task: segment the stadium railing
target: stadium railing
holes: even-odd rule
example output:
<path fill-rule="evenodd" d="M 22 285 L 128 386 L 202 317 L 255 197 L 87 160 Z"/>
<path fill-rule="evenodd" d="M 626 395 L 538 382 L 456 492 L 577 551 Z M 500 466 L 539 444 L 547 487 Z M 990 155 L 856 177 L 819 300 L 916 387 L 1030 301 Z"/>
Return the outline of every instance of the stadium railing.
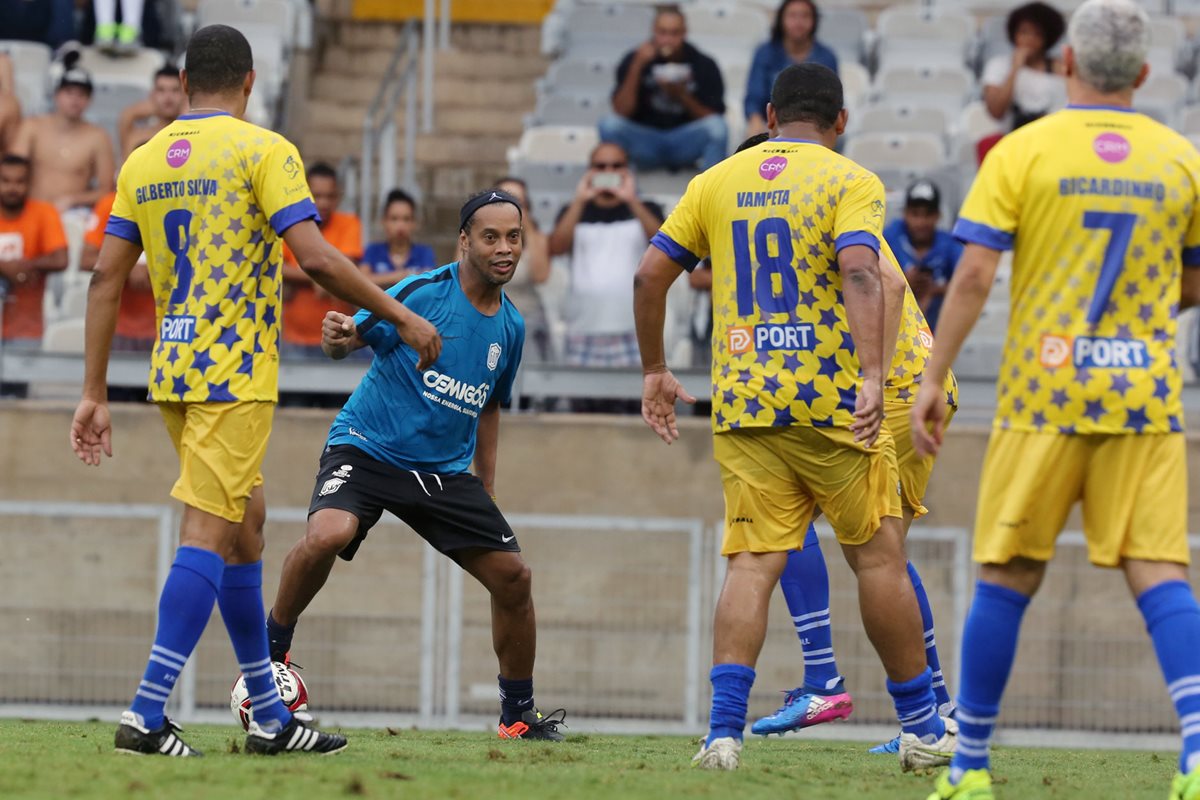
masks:
<path fill-rule="evenodd" d="M 539 621 L 538 696 L 544 709 L 566 706 L 574 731 L 694 733 L 702 729 L 709 698 L 706 672 L 712 613 L 725 568 L 719 553 L 721 526 L 699 518 L 509 514 L 534 574 Z M 176 511 L 170 506 L 0 501 L 0 524 L 10 531 L 10 556 L 0 567 L 7 588 L 0 623 L 8 646 L 0 651 L 0 716 L 115 720 L 141 668 L 154 626 L 155 599 L 175 547 Z M 370 555 L 341 568 L 306 614 L 295 647 L 315 711 L 327 725 L 484 729 L 495 722 L 496 691 L 487 594 L 400 524 L 386 518 L 371 535 Z M 1071 746 L 1172 748 L 1177 724 L 1137 612 L 1118 572 L 1089 567 L 1081 533 L 1063 534 L 1050 577 L 1026 619 L 1017 665 L 1002 716 L 1002 740 Z M 818 526 L 831 574 L 831 607 L 837 664 L 856 700 L 852 724 L 822 728 L 820 737 L 890 739 L 895 722 L 880 666 L 858 620 L 856 587 L 827 527 Z M 959 637 L 975 576 L 967 530 L 917 525 L 908 537 L 909 551 L 931 598 L 944 671 L 952 691 L 956 688 Z M 227 701 L 237 666 L 215 619 L 180 679 L 171 711 L 181 721 L 232 723 Z M 751 717 L 770 712 L 801 678 L 799 648 L 782 596 L 776 593 L 751 705 Z M 303 528 L 305 508 L 271 508 L 267 525 L 268 599 L 284 553 Z"/>

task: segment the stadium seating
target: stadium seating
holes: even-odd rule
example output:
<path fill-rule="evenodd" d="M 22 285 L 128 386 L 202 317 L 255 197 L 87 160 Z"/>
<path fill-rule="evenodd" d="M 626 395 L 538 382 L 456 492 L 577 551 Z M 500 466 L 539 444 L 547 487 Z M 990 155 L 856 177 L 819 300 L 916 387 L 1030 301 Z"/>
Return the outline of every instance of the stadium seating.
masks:
<path fill-rule="evenodd" d="M 948 129 L 948 119 L 944 110 L 938 107 L 910 105 L 899 103 L 875 103 L 859 108 L 851 118 L 851 128 L 856 135 L 862 133 L 927 133 L 942 137 Z"/>
<path fill-rule="evenodd" d="M 595 127 L 567 126 L 543 126 L 526 130 L 517 146 L 510 151 L 509 156 L 510 165 L 518 163 L 527 164 L 585 164 L 591 151 L 599 141 Z"/>
<path fill-rule="evenodd" d="M 962 64 L 975 35 L 975 20 L 968 14 L 950 9 L 890 7 L 880 13 L 876 27 L 878 37 L 877 60 L 880 65 L 898 63 L 917 65 L 922 62 L 913 60 L 924 56 L 926 64 Z"/>
<path fill-rule="evenodd" d="M 922 170 L 937 168 L 945 162 L 945 146 L 940 136 L 927 133 L 867 133 L 849 138 L 844 151 L 846 156 L 872 170 L 891 168 L 900 168 Z"/>
<path fill-rule="evenodd" d="M 533 125 L 595 125 L 602 116 L 610 110 L 609 101 L 606 95 L 562 93 L 555 93 L 539 95 L 537 106 L 527 123 Z"/>
<path fill-rule="evenodd" d="M 6 54 L 13 62 L 17 95 L 21 105 L 23 114 L 27 116 L 43 113 L 47 107 L 47 95 L 49 87 L 49 76 L 52 53 L 49 47 L 39 43 L 10 40 L 0 40 L 0 53 Z"/>

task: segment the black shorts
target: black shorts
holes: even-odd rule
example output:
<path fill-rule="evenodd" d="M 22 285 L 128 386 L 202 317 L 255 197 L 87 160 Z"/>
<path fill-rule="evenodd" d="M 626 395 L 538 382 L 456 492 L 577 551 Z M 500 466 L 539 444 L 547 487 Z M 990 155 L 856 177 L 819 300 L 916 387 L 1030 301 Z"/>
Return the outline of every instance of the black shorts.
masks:
<path fill-rule="evenodd" d="M 351 445 L 337 445 L 326 449 L 322 456 L 308 516 L 319 510 L 329 508 L 347 511 L 359 519 L 358 535 L 339 554 L 344 560 L 351 560 L 369 531 L 387 510 L 411 527 L 437 550 L 445 554 L 466 548 L 520 552 L 515 535 L 480 480 L 472 474 L 439 475 L 402 469 L 380 461 Z"/>

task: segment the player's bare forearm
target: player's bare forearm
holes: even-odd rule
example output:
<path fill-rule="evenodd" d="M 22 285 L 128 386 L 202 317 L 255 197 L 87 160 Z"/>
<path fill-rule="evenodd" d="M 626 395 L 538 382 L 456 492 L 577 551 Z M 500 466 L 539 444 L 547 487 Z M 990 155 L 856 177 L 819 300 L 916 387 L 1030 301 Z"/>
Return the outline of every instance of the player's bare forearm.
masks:
<path fill-rule="evenodd" d="M 940 387 L 980 315 L 988 297 L 1000 259 L 1000 252 L 977 244 L 968 244 L 951 280 L 939 317 L 932 352 L 926 368 L 924 381 Z"/>
<path fill-rule="evenodd" d="M 666 313 L 666 299 L 670 287 L 683 269 L 656 247 L 649 246 L 634 277 L 634 307 L 636 331 L 644 373 L 664 371 L 666 367 L 665 348 L 663 337 Z"/>
<path fill-rule="evenodd" d="M 878 255 L 869 247 L 862 245 L 851 245 L 838 252 L 839 269 L 842 275 L 844 303 L 848 322 L 864 379 L 881 382 L 883 373 L 884 306 L 884 295 Z"/>
<path fill-rule="evenodd" d="M 112 236 L 105 236 L 89 286 L 85 330 L 85 371 L 83 391 L 84 398 L 101 403 L 107 400 L 107 369 L 112 339 L 115 331 L 124 284 L 142 252 L 140 245 Z"/>
<path fill-rule="evenodd" d="M 1185 266 L 1183 270 L 1181 290 L 1180 308 L 1185 309 L 1200 306 L 1200 267 L 1190 266 Z"/>
<path fill-rule="evenodd" d="M 897 342 L 902 324 L 907 282 L 904 275 L 894 263 L 881 254 L 880 259 L 880 270 L 884 304 L 883 357 L 883 365 L 889 370 L 894 359 Z"/>
<path fill-rule="evenodd" d="M 495 479 L 498 448 L 500 417 L 500 407 L 498 402 L 490 402 L 480 414 L 476 436 L 476 450 L 474 460 L 476 475 L 483 484 L 489 495 L 495 496 Z"/>

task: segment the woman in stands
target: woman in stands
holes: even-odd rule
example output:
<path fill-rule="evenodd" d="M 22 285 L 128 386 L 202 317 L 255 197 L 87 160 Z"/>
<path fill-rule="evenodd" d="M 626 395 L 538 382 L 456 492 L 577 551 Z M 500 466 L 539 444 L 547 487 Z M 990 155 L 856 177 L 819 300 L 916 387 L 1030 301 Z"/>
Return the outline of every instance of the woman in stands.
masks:
<path fill-rule="evenodd" d="M 984 102 L 990 115 L 1003 123 L 1006 132 L 1017 128 L 1063 106 L 1066 100 L 1062 61 L 1052 57 L 1049 52 L 1063 35 L 1065 28 L 1064 18 L 1055 8 L 1042 2 L 1031 2 L 1013 10 L 1007 18 L 1007 33 L 1014 50 L 1011 55 L 999 55 L 986 62 L 982 77 Z"/>
<path fill-rule="evenodd" d="M 526 327 L 526 341 L 524 355 L 525 361 L 540 362 L 549 360 L 549 330 L 547 316 L 536 286 L 545 283 L 550 275 L 551 268 L 548 236 L 539 229 L 531 211 L 526 182 L 519 178 L 510 176 L 499 179 L 496 184 L 497 188 L 517 198 L 521 202 L 524 230 L 524 248 L 521 260 L 512 280 L 505 286 L 504 293 L 514 304 L 524 320 Z"/>
<path fill-rule="evenodd" d="M 788 66 L 794 63 L 812 62 L 824 65 L 837 72 L 838 61 L 834 51 L 816 39 L 820 16 L 814 0 L 783 0 L 777 10 L 770 38 L 756 49 L 748 77 L 744 100 L 748 136 L 765 130 L 765 110 L 775 78 Z"/>

